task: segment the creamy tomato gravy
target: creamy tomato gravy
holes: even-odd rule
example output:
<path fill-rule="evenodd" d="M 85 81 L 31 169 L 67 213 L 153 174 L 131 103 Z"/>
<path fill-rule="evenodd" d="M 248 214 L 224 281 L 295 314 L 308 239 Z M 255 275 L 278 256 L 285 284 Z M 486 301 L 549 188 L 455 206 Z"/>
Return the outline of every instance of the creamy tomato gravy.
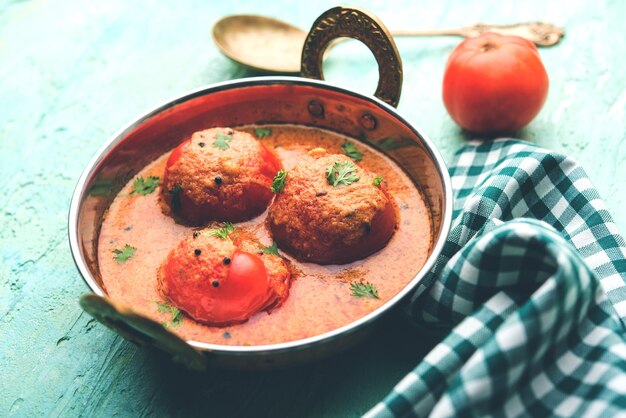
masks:
<path fill-rule="evenodd" d="M 432 230 L 429 209 L 421 194 L 405 173 L 383 154 L 357 141 L 352 141 L 364 157 L 358 164 L 374 173 L 384 176 L 386 187 L 398 208 L 398 228 L 386 247 L 364 259 L 349 264 L 325 266 L 298 262 L 281 251 L 292 262 L 297 274 L 292 283 L 289 296 L 283 305 L 271 312 L 258 313 L 245 323 L 222 328 L 205 326 L 186 316 L 178 326 L 170 326 L 170 330 L 184 339 L 224 345 L 262 345 L 291 341 L 318 335 L 348 324 L 376 309 L 398 293 L 415 275 L 426 262 L 432 243 Z M 117 195 L 104 218 L 99 239 L 98 255 L 100 269 L 106 292 L 113 301 L 129 306 L 135 311 L 165 324 L 173 318 L 170 313 L 159 312 L 157 303 L 165 300 L 157 291 L 156 271 L 170 250 L 191 233 L 193 228 L 179 224 L 163 213 L 159 201 L 159 190 L 144 196 L 132 193 L 134 178 Z M 341 145 L 350 139 L 341 135 L 320 129 L 288 125 L 263 125 L 272 130 L 271 135 L 261 140 L 280 158 L 285 169 L 290 171 L 311 148 L 322 147 L 333 153 L 342 154 Z M 256 218 L 234 226 L 252 230 L 264 245 L 270 245 L 272 240 L 266 227 L 264 213 Z M 358 298 L 351 295 L 350 284 L 356 281 L 371 282 L 377 288 L 380 299 Z M 155 176 L 162 178 L 169 152 L 144 168 L 137 176 Z M 134 255 L 124 263 L 118 264 L 114 259 L 113 250 L 122 248 L 127 244 L 137 249 Z M 236 128 L 252 133 L 254 126 Z"/>

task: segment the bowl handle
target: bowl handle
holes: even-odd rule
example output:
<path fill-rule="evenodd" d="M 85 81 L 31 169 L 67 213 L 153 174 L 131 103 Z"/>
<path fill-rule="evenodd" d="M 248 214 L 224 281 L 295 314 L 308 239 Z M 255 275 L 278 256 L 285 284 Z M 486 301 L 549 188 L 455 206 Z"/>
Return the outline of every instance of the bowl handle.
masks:
<path fill-rule="evenodd" d="M 140 346 L 151 345 L 171 354 L 175 362 L 180 363 L 191 369 L 198 370 L 205 370 L 207 366 L 207 360 L 203 355 L 177 336 L 167 330 L 160 324 L 129 309 L 114 303 L 108 299 L 92 293 L 82 296 L 80 300 L 81 307 L 94 318 L 126 339 Z"/>
<path fill-rule="evenodd" d="M 395 44 L 388 30 L 379 19 L 372 14 L 356 7 L 335 7 L 325 12 L 317 18 L 308 34 L 304 44 L 301 61 L 301 76 L 309 78 L 324 80 L 322 64 L 324 53 L 331 42 L 337 38 L 348 37 L 359 40 L 368 47 L 376 59 L 379 69 L 379 80 L 375 93 L 376 97 L 395 107 L 398 105 L 401 93 L 403 76 L 401 59 Z"/>

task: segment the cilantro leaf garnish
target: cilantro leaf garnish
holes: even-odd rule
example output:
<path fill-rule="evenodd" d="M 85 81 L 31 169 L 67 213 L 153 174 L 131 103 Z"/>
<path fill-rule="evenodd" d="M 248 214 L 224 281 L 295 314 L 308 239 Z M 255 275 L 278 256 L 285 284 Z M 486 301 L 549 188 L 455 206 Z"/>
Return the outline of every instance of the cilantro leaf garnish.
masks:
<path fill-rule="evenodd" d="M 159 183 L 159 176 L 150 176 L 145 179 L 140 176 L 135 180 L 131 194 L 135 194 L 146 195 L 151 194 L 155 190 Z"/>
<path fill-rule="evenodd" d="M 365 282 L 355 282 L 350 284 L 351 295 L 358 298 L 368 298 L 379 299 L 378 291 L 372 283 L 368 282 L 364 283 Z"/>
<path fill-rule="evenodd" d="M 181 202 L 180 193 L 183 191 L 182 186 L 178 185 L 177 184 L 174 188 L 169 190 L 168 192 L 171 196 L 171 204 L 174 211 L 176 211 L 180 210 L 181 206 Z"/>
<path fill-rule="evenodd" d="M 278 193 L 282 191 L 284 189 L 288 173 L 283 169 L 281 169 L 276 175 L 273 180 L 271 188 L 272 193 Z"/>
<path fill-rule="evenodd" d="M 373 185 L 380 188 L 381 184 L 383 180 L 383 176 L 377 176 L 373 179 L 372 184 Z"/>
<path fill-rule="evenodd" d="M 224 135 L 220 133 L 217 133 L 217 139 L 213 142 L 213 146 L 214 146 L 222 150 L 225 150 L 229 148 L 229 142 L 233 139 L 231 135 Z"/>
<path fill-rule="evenodd" d="M 336 162 L 332 165 L 326 168 L 326 177 L 329 183 L 334 186 L 337 186 L 341 184 L 345 185 L 349 185 L 355 182 L 359 181 L 359 177 L 355 175 L 356 167 L 353 163 L 349 162 Z"/>
<path fill-rule="evenodd" d="M 254 131 L 255 136 L 257 136 L 257 138 L 262 139 L 271 135 L 272 131 L 271 129 L 267 128 L 255 128 Z"/>
<path fill-rule="evenodd" d="M 272 254 L 277 256 L 282 257 L 280 254 L 278 250 L 277 243 L 274 241 L 271 246 L 267 247 L 261 247 L 261 251 L 266 254 Z"/>
<path fill-rule="evenodd" d="M 177 308 L 173 306 L 166 302 L 160 302 L 156 302 L 158 311 L 162 313 L 171 313 L 172 317 L 171 321 L 162 323 L 165 327 L 170 328 L 170 327 L 175 328 L 183 322 L 184 318 L 181 311 Z"/>
<path fill-rule="evenodd" d="M 173 307 L 171 308 L 172 318 L 171 324 L 175 326 L 177 326 L 181 324 L 184 318 L 181 311 L 177 308 Z"/>
<path fill-rule="evenodd" d="M 166 313 L 170 311 L 171 306 L 166 302 L 158 302 L 158 301 L 156 302 L 158 311 L 162 313 Z"/>
<path fill-rule="evenodd" d="M 134 254 L 136 250 L 136 248 L 126 244 L 121 250 L 119 249 L 114 249 L 111 253 L 115 254 L 114 259 L 118 264 L 122 264 L 132 257 Z"/>
<path fill-rule="evenodd" d="M 349 157 L 355 161 L 361 161 L 363 157 L 356 147 L 352 142 L 345 142 L 342 146 L 342 148 L 345 154 Z"/>
<path fill-rule="evenodd" d="M 205 234 L 209 236 L 214 236 L 223 240 L 230 239 L 230 234 L 234 232 L 236 228 L 229 222 L 225 222 L 222 227 L 209 229 Z"/>

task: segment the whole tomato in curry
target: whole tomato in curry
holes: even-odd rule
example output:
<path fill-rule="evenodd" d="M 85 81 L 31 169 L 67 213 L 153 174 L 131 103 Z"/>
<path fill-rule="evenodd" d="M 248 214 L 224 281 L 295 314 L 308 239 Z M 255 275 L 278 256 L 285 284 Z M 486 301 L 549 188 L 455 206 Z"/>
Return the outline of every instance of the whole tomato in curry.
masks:
<path fill-rule="evenodd" d="M 162 295 L 175 306 L 197 321 L 211 326 L 223 326 L 244 322 L 260 311 L 269 311 L 282 303 L 288 295 L 291 274 L 284 260 L 277 255 L 259 251 L 262 247 L 253 240 L 245 237 L 245 230 L 232 234 L 235 229 L 213 228 L 202 231 L 196 231 L 194 235 L 185 239 L 169 253 L 157 272 L 158 288 Z"/>
<path fill-rule="evenodd" d="M 173 214 L 191 224 L 200 225 L 212 220 L 231 221 L 240 221 L 250 219 L 264 211 L 274 195 L 271 190 L 272 180 L 281 167 L 281 163 L 267 147 L 248 133 L 225 128 L 213 128 L 197 132 L 174 149 L 167 161 L 163 179 L 163 197 Z"/>
<path fill-rule="evenodd" d="M 395 206 L 383 183 L 383 178 L 355 164 L 347 156 L 329 153 L 323 148 L 312 149 L 297 166 L 290 170 L 283 189 L 271 205 L 268 214 L 268 223 L 274 239 L 280 247 L 300 260 L 322 264 L 343 264 L 362 259 L 384 247 L 396 231 L 397 217 Z"/>
<path fill-rule="evenodd" d="M 548 77 L 536 47 L 532 42 L 518 36 L 504 36 L 492 33 L 485 33 L 477 37 L 464 40 L 451 53 L 446 66 L 443 83 L 443 101 L 448 112 L 454 121 L 467 130 L 478 133 L 495 133 L 516 131 L 526 125 L 538 114 L 546 99 L 549 85 Z"/>

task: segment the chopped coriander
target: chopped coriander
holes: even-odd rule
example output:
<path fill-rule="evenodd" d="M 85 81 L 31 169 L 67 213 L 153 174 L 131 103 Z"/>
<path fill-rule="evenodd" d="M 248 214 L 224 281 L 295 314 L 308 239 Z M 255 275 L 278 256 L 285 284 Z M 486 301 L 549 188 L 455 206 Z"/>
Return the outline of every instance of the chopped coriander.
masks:
<path fill-rule="evenodd" d="M 159 176 L 150 176 L 145 179 L 142 177 L 138 177 L 135 181 L 133 185 L 133 190 L 130 194 L 135 194 L 146 195 L 151 194 L 155 190 L 159 183 Z"/>
<path fill-rule="evenodd" d="M 281 169 L 276 175 L 273 180 L 271 188 L 272 193 L 278 193 L 282 191 L 284 189 L 286 181 L 288 174 L 284 169 Z"/>
<path fill-rule="evenodd" d="M 170 311 L 171 306 L 166 302 L 154 302 L 157 304 L 157 308 L 159 312 L 164 313 L 166 313 Z"/>
<path fill-rule="evenodd" d="M 254 134 L 258 137 L 256 138 L 262 139 L 271 135 L 272 131 L 271 129 L 267 128 L 255 128 L 254 130 Z"/>
<path fill-rule="evenodd" d="M 222 227 L 218 228 L 213 228 L 204 233 L 209 236 L 214 236 L 223 240 L 230 239 L 230 234 L 234 232 L 236 228 L 229 222 L 225 222 Z"/>
<path fill-rule="evenodd" d="M 173 306 L 166 302 L 160 302 L 156 302 L 158 311 L 162 313 L 171 313 L 172 317 L 171 321 L 162 323 L 165 327 L 169 328 L 170 327 L 174 328 L 180 325 L 184 318 L 181 311 L 177 308 Z"/>
<path fill-rule="evenodd" d="M 379 299 L 378 291 L 372 283 L 368 282 L 364 283 L 365 282 L 356 282 L 350 284 L 351 295 L 358 298 L 368 298 Z"/>
<path fill-rule="evenodd" d="M 363 157 L 356 147 L 352 142 L 345 142 L 342 146 L 342 148 L 345 154 L 349 157 L 355 161 L 361 161 Z"/>
<path fill-rule="evenodd" d="M 355 182 L 359 181 L 359 177 L 355 175 L 356 167 L 353 163 L 349 162 L 336 162 L 332 165 L 326 168 L 326 177 L 329 183 L 334 186 L 337 186 L 341 184 L 345 185 L 349 185 Z"/>
<path fill-rule="evenodd" d="M 213 146 L 214 146 L 222 150 L 225 150 L 229 148 L 229 142 L 233 139 L 231 135 L 222 135 L 221 133 L 217 133 L 217 139 L 213 142 Z"/>
<path fill-rule="evenodd" d="M 261 251 L 266 254 L 272 254 L 277 256 L 282 257 L 280 254 L 278 250 L 277 243 L 274 241 L 271 246 L 267 247 L 261 247 Z"/>
<path fill-rule="evenodd" d="M 170 311 L 171 311 L 172 315 L 172 319 L 171 324 L 175 326 L 177 326 L 181 324 L 184 318 L 181 311 L 178 308 L 172 307 Z"/>
<path fill-rule="evenodd" d="M 121 250 L 119 249 L 114 249 L 112 252 L 115 254 L 114 259 L 118 264 L 121 264 L 125 262 L 133 256 L 136 250 L 136 248 L 126 244 Z"/>
<path fill-rule="evenodd" d="M 373 179 L 372 184 L 373 185 L 380 188 L 381 184 L 383 180 L 383 176 L 377 176 Z"/>
<path fill-rule="evenodd" d="M 168 193 L 171 197 L 171 204 L 174 211 L 177 211 L 181 209 L 181 199 L 180 195 L 182 191 L 182 186 L 178 185 L 177 184 L 174 188 L 169 190 Z"/>

